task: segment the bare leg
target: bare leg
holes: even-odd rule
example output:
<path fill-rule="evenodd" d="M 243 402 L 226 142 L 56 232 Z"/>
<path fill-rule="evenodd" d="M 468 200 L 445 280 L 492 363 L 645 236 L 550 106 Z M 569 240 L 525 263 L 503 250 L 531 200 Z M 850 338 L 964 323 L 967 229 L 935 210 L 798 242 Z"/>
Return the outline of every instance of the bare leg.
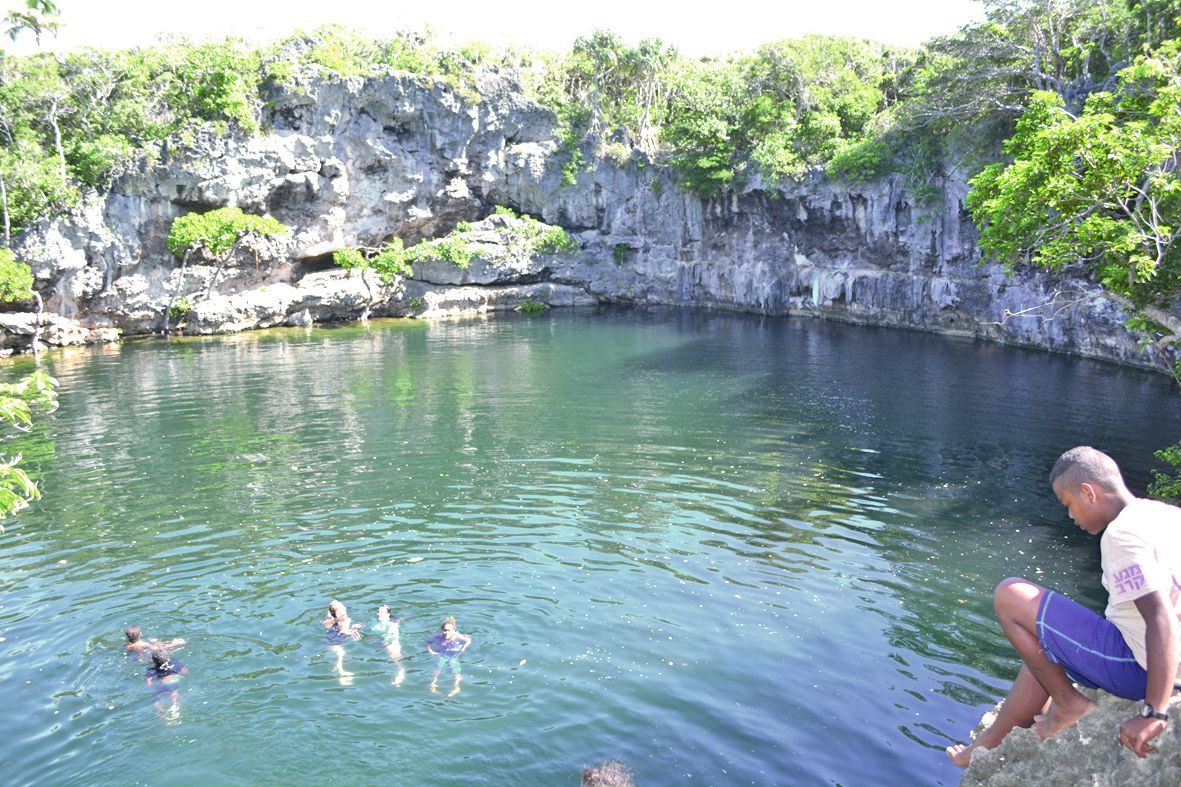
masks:
<path fill-rule="evenodd" d="M 353 673 L 346 671 L 343 666 L 344 650 L 342 646 L 338 645 L 331 645 L 330 648 L 336 656 L 336 660 L 335 669 L 338 674 L 340 685 L 351 685 L 353 682 Z"/>
<path fill-rule="evenodd" d="M 392 681 L 394 686 L 399 686 L 403 683 L 405 676 L 405 671 L 401 657 L 400 645 L 389 645 L 387 648 L 387 653 L 397 666 L 397 671 Z"/>
<path fill-rule="evenodd" d="M 1075 689 L 1062 667 L 1049 661 L 1041 647 L 1036 634 L 1037 614 L 1046 589 L 1025 580 L 1009 578 L 998 585 L 994 598 L 995 608 L 1003 630 L 1024 662 L 1023 666 L 995 721 L 969 746 L 958 744 L 947 748 L 948 755 L 957 766 L 966 767 L 975 748 L 994 748 L 1015 726 L 1028 727 L 1032 725 L 1037 736 L 1044 739 L 1073 724 L 1093 707 L 1093 703 Z"/>
<path fill-rule="evenodd" d="M 1007 579 L 1001 583 L 996 592 L 996 610 L 1003 629 L 1028 669 L 1050 696 L 1052 702 L 1045 713 L 1035 718 L 1034 733 L 1040 739 L 1049 738 L 1057 732 L 1075 724 L 1079 719 L 1093 708 L 1093 703 L 1075 689 L 1064 669 L 1047 658 L 1037 638 L 1036 625 L 1038 610 L 1046 589 L 1025 580 Z"/>
<path fill-rule="evenodd" d="M 1028 669 L 1022 666 L 993 723 L 986 729 L 969 745 L 957 744 L 947 747 L 946 751 L 954 764 L 960 767 L 967 767 L 973 750 L 977 748 L 989 749 L 998 746 L 1014 727 L 1028 728 L 1034 723 L 1035 717 L 1045 711 L 1049 703 L 1049 695 Z"/>
<path fill-rule="evenodd" d="M 435 671 L 432 675 L 432 680 L 430 684 L 429 689 L 432 693 L 437 693 L 437 681 L 440 673 Z"/>
<path fill-rule="evenodd" d="M 453 686 L 451 690 L 448 694 L 448 696 L 453 696 L 457 695 L 460 691 L 460 685 L 462 678 L 461 674 L 454 674 Z"/>

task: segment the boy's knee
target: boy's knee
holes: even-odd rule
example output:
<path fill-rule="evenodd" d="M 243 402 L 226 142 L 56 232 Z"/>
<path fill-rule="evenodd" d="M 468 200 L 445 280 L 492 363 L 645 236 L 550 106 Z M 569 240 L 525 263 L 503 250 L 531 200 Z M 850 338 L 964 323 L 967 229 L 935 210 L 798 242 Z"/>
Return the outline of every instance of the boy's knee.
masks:
<path fill-rule="evenodd" d="M 1015 577 L 1008 577 L 1000 582 L 994 591 L 994 606 L 998 613 L 1003 609 L 1015 605 L 1023 605 L 1038 601 L 1043 590 L 1041 586 L 1023 578 Z"/>

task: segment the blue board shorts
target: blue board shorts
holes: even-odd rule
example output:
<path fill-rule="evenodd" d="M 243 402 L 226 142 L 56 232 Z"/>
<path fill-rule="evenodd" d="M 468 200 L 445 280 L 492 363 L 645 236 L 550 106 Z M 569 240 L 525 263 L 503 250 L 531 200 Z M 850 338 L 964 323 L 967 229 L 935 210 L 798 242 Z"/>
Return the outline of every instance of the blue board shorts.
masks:
<path fill-rule="evenodd" d="M 1100 689 L 1129 700 L 1143 700 L 1146 690 L 1146 671 L 1138 663 L 1118 628 L 1110 621 L 1078 603 L 1051 590 L 1046 590 L 1040 605 L 1037 620 L 1037 637 L 1049 660 L 1062 666 L 1071 680 L 1084 687 Z"/>
<path fill-rule="evenodd" d="M 440 655 L 436 657 L 436 662 L 434 672 L 441 674 L 448 669 L 455 676 L 461 676 L 461 671 L 460 664 L 458 655 L 452 656 L 446 656 Z"/>

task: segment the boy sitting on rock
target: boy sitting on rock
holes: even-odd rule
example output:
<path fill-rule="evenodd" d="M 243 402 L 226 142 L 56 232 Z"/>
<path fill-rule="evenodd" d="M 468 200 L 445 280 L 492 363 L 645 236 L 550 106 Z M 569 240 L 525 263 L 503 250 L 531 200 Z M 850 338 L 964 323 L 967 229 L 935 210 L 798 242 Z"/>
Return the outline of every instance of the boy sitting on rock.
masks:
<path fill-rule="evenodd" d="M 1102 689 L 1129 700 L 1145 700 L 1139 713 L 1120 725 L 1119 742 L 1141 757 L 1156 749 L 1148 743 L 1163 732 L 1169 720 L 1168 705 L 1177 676 L 1181 629 L 1178 600 L 1181 593 L 1181 509 L 1157 501 L 1135 498 L 1127 488 L 1115 460 L 1096 449 L 1084 446 L 1069 450 L 1058 459 L 1049 475 L 1053 490 L 1073 521 L 1082 529 L 1101 538 L 1102 583 L 1110 596 L 1104 617 L 1040 585 L 1016 577 L 1003 580 L 995 591 L 994 605 L 1003 630 L 1024 663 L 994 721 L 971 745 L 956 744 L 946 749 L 954 764 L 966 768 L 975 748 L 995 748 L 1014 727 L 1031 727 L 1040 740 L 1076 723 L 1094 705 L 1071 684 Z"/>

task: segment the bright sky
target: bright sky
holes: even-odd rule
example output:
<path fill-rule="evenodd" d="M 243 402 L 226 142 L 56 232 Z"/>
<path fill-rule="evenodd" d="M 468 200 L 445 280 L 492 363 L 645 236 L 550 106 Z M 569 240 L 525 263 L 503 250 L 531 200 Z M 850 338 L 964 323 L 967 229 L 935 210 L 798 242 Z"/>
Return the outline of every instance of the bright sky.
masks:
<path fill-rule="evenodd" d="M 379 38 L 407 28 L 421 30 L 428 23 L 442 40 L 478 40 L 493 44 L 513 42 L 556 51 L 567 51 L 575 38 L 597 29 L 609 29 L 633 45 L 643 38 L 656 37 L 690 56 L 750 50 L 765 42 L 813 33 L 846 35 L 900 45 L 916 45 L 935 35 L 954 33 L 961 25 L 983 18 L 980 0 L 687 0 L 678 3 L 636 0 L 591 0 L 581 3 L 529 0 L 422 0 L 412 3 L 389 0 L 205 0 L 181 3 L 157 0 L 55 0 L 61 12 L 62 28 L 57 39 L 43 38 L 44 49 L 70 49 L 85 45 L 114 49 L 153 43 L 160 34 L 186 34 L 196 39 L 234 35 L 260 43 L 333 22 Z M 15 44 L 4 38 L 0 45 L 14 55 L 36 51 L 33 36 L 24 32 Z M 3 11 L 26 7 L 23 0 L 0 0 Z"/>

